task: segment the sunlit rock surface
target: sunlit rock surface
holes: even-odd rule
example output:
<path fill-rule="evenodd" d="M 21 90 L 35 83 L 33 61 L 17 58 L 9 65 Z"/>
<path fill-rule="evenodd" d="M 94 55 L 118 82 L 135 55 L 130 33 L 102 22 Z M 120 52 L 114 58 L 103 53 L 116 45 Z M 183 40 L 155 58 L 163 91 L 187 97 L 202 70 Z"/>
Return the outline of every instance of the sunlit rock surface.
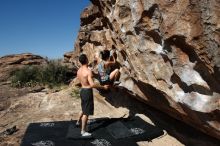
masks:
<path fill-rule="evenodd" d="M 95 65 L 99 51 L 107 48 L 116 50 L 117 58 L 120 68 L 122 85 L 129 90 L 138 98 L 142 101 L 176 118 L 189 124 L 210 135 L 220 139 L 220 41 L 220 1 L 216 0 L 207 0 L 205 1 L 193 0 L 114 0 L 91 0 L 92 4 L 86 8 L 81 15 L 81 27 L 75 45 L 75 51 L 70 57 L 77 65 L 77 56 L 82 52 L 86 53 L 89 57 L 90 64 Z"/>

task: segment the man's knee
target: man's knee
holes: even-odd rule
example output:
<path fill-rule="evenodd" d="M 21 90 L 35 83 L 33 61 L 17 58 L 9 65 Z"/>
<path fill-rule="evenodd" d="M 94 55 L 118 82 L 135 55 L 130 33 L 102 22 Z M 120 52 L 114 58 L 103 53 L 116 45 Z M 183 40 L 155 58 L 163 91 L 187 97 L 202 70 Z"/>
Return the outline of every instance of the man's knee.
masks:
<path fill-rule="evenodd" d="M 117 73 L 119 72 L 119 69 L 116 69 L 114 70 L 116 74 Z"/>
<path fill-rule="evenodd" d="M 88 118 L 88 115 L 84 114 L 83 115 L 84 118 Z"/>

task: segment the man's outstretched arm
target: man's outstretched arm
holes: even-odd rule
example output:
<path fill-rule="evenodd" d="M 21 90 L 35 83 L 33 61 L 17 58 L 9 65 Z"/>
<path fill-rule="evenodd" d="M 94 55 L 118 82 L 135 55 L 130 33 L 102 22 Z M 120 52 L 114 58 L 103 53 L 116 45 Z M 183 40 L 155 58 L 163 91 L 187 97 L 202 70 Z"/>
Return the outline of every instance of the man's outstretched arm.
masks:
<path fill-rule="evenodd" d="M 109 87 L 109 85 L 105 85 L 103 86 L 99 84 L 95 84 L 93 80 L 93 75 L 91 70 L 88 75 L 88 81 L 91 87 L 92 88 L 96 88 L 103 89 L 107 90 Z"/>

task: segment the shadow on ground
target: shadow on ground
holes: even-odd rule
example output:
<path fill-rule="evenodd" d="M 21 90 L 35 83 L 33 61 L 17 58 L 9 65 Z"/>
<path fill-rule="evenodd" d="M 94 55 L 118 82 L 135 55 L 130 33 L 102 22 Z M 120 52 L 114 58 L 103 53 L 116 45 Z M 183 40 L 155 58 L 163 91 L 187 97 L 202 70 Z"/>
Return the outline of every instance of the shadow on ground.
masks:
<path fill-rule="evenodd" d="M 183 144 L 187 146 L 193 146 L 197 145 L 202 146 L 219 146 L 220 141 L 217 139 L 205 134 L 190 126 L 180 121 L 175 119 L 164 113 L 151 107 L 144 103 L 136 99 L 137 98 L 131 94 L 128 90 L 122 87 L 118 87 L 111 90 L 111 92 L 100 92 L 105 98 L 105 100 L 115 107 L 123 107 L 128 109 L 129 111 L 129 116 L 133 116 L 136 114 L 142 114 L 149 118 L 156 126 L 162 129 L 167 131 L 168 134 L 175 138 Z"/>

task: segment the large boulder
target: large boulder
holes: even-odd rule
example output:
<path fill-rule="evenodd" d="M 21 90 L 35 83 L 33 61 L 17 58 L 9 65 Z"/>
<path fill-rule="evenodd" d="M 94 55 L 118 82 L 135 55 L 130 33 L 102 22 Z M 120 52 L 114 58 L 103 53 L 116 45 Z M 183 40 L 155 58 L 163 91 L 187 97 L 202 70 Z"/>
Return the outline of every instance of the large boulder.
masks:
<path fill-rule="evenodd" d="M 121 77 L 122 85 L 133 93 L 138 98 L 142 101 L 170 115 L 175 118 L 185 122 L 214 137 L 220 139 L 220 1 L 214 0 L 201 1 L 197 0 L 134 0 L 91 0 L 92 4 L 83 11 L 81 15 L 81 27 L 75 45 L 75 51 L 74 56 L 75 62 L 77 65 L 77 56 L 82 52 L 86 53 L 89 57 L 89 61 L 93 62 L 100 50 L 107 49 L 115 49 L 118 56 L 117 59 L 120 65 Z"/>
<path fill-rule="evenodd" d="M 11 72 L 12 72 L 17 69 L 21 68 L 27 65 L 40 65 L 47 64 L 47 60 L 44 58 L 38 55 L 36 55 L 29 53 L 25 53 L 23 54 L 8 55 L 6 56 L 0 57 L 0 81 L 7 81 L 10 76 Z"/>

